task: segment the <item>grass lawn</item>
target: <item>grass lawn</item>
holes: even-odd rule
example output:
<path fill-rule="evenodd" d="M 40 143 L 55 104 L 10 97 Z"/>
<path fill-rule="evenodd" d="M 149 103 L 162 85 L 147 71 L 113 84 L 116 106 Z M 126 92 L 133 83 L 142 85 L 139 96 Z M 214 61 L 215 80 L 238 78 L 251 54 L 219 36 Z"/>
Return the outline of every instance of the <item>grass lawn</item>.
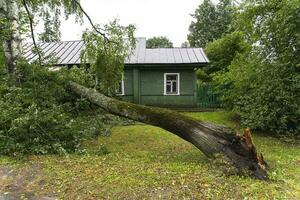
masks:
<path fill-rule="evenodd" d="M 64 157 L 55 155 L 41 156 L 31 156 L 23 160 L 17 160 L 6 157 L 0 157 L 0 196 L 18 194 L 23 198 L 37 196 L 54 196 L 61 199 L 187 199 L 300 199 L 300 146 L 286 143 L 274 138 L 254 134 L 254 140 L 259 151 L 263 153 L 271 167 L 270 175 L 271 181 L 262 181 L 254 180 L 248 177 L 240 177 L 233 174 L 231 170 L 227 170 L 227 165 L 221 162 L 207 159 L 201 152 L 190 144 L 175 136 L 159 128 L 146 125 L 132 125 L 128 126 L 115 127 L 110 137 L 100 137 L 96 140 L 86 142 L 87 153 L 81 154 L 75 154 Z M 184 113 L 200 120 L 205 120 L 225 124 L 232 127 L 238 127 L 231 119 L 231 114 L 222 111 L 217 112 Z"/>

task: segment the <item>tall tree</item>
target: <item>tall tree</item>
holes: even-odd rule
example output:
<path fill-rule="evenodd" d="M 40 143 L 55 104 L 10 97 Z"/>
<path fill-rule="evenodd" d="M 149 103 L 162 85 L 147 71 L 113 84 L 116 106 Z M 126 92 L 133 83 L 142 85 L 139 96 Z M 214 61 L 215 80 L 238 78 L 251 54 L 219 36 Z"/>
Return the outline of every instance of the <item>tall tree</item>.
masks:
<path fill-rule="evenodd" d="M 171 48 L 173 47 L 173 43 L 166 37 L 165 36 L 161 36 L 159 37 L 155 37 L 147 39 L 146 43 L 146 47 L 149 48 Z"/>
<path fill-rule="evenodd" d="M 299 66 L 300 60 L 300 17 L 300 0 L 277 0 L 255 1 L 250 0 L 245 2 L 241 8 L 240 14 L 236 21 L 237 28 L 245 33 L 247 40 L 252 48 L 244 54 L 236 56 L 230 64 L 227 71 L 218 75 L 215 79 L 222 87 L 223 101 L 241 115 L 242 124 L 257 129 L 271 131 L 278 134 L 300 134 L 300 125 L 300 90 L 299 86 L 300 74 Z"/>
<path fill-rule="evenodd" d="M 211 0 L 204 0 L 202 4 L 201 3 L 192 16 L 194 19 L 191 24 L 189 28 L 190 33 L 188 35 L 188 41 L 192 47 L 204 47 L 210 42 L 221 37 L 224 34 L 230 32 L 230 28 L 231 20 L 234 9 L 233 0 L 221 0 L 217 6 L 212 3 Z"/>

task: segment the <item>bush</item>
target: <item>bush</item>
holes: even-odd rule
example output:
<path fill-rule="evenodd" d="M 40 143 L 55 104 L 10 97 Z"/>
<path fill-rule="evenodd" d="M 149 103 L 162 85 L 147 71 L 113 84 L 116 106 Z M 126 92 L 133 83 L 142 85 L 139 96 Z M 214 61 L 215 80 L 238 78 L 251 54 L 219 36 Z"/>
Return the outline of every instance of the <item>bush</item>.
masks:
<path fill-rule="evenodd" d="M 268 63 L 263 61 L 253 54 L 249 54 L 245 55 L 239 55 L 229 67 L 229 71 L 225 73 L 221 73 L 214 79 L 221 85 L 222 101 L 227 109 L 232 109 L 240 115 L 242 124 L 251 128 L 260 130 L 269 131 L 282 135 L 297 135 L 300 131 L 300 75 L 296 68 L 288 64 Z"/>
<path fill-rule="evenodd" d="M 63 154 L 74 151 L 79 147 L 82 140 L 101 134 L 102 130 L 106 130 L 108 125 L 103 121 L 107 121 L 104 113 L 94 108 L 89 102 L 84 99 L 79 99 L 68 92 L 65 86 L 69 80 L 74 80 L 87 86 L 91 86 L 92 78 L 85 75 L 82 70 L 74 68 L 73 70 L 61 70 L 58 72 L 49 71 L 47 68 L 36 65 L 32 65 L 24 63 L 19 63 L 17 70 L 17 83 L 12 86 L 8 85 L 5 74 L 1 73 L 0 92 L 0 153 L 9 155 L 26 154 L 32 153 L 36 154 L 57 153 Z M 97 116 L 102 116 L 99 120 Z"/>

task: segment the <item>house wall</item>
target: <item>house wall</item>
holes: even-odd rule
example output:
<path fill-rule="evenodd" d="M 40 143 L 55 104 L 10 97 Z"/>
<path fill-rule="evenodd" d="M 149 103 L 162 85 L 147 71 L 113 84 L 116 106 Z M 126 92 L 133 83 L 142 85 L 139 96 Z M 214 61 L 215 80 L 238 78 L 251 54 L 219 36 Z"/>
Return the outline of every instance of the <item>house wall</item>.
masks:
<path fill-rule="evenodd" d="M 133 102 L 134 102 L 133 95 L 134 94 L 133 91 L 133 71 L 132 69 L 128 70 L 125 69 L 124 72 L 124 94 L 121 98 L 126 101 Z"/>
<path fill-rule="evenodd" d="M 164 106 L 169 107 L 179 106 L 183 107 L 188 106 L 196 106 L 196 77 L 193 68 L 175 67 L 170 66 L 168 67 L 156 67 L 158 68 L 150 67 L 145 67 L 133 68 L 125 69 L 124 75 L 125 95 L 121 99 L 128 101 L 148 105 Z M 180 95 L 164 95 L 164 73 L 180 73 Z"/>

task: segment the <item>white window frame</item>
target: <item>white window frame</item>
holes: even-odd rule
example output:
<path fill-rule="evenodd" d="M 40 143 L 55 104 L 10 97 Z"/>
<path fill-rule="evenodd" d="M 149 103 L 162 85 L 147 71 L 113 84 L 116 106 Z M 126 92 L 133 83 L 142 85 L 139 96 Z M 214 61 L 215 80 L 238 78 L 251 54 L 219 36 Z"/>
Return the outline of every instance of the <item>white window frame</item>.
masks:
<path fill-rule="evenodd" d="M 180 95 L 180 73 L 164 73 L 164 95 Z M 167 75 L 177 75 L 177 84 L 178 82 L 177 89 L 177 93 L 171 94 L 167 93 L 166 89 Z"/>
<path fill-rule="evenodd" d="M 124 75 L 122 75 L 121 86 L 121 93 L 116 93 L 117 96 L 124 96 L 125 94 L 124 81 Z"/>

